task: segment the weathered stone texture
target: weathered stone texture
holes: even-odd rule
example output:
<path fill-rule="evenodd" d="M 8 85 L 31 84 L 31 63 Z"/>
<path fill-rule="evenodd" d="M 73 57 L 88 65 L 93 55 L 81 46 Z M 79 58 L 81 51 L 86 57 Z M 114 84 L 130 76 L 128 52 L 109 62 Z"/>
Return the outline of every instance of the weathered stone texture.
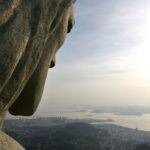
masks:
<path fill-rule="evenodd" d="M 0 69 L 0 112 L 9 110 L 11 114 L 18 115 L 29 115 L 33 114 L 37 107 L 41 98 L 46 77 L 49 66 L 54 66 L 54 61 L 56 52 L 64 42 L 65 37 L 67 33 L 74 24 L 73 15 L 73 7 L 72 0 L 1 0 L 0 3 Z"/>
<path fill-rule="evenodd" d="M 24 150 L 24 148 L 18 143 L 13 139 L 4 133 L 0 131 L 0 150 Z"/>
<path fill-rule="evenodd" d="M 14 115 L 23 115 L 25 116 L 32 115 L 35 111 L 41 99 L 46 78 L 49 67 L 53 67 L 55 64 L 55 55 L 57 51 L 63 43 L 65 39 L 67 32 L 71 32 L 70 31 L 74 24 L 73 9 L 73 0 L 0 0 L 0 114 L 2 119 L 7 110 Z M 10 144 L 7 135 L 0 133 L 0 142 L 5 142 L 11 145 L 13 142 L 10 137 Z"/>

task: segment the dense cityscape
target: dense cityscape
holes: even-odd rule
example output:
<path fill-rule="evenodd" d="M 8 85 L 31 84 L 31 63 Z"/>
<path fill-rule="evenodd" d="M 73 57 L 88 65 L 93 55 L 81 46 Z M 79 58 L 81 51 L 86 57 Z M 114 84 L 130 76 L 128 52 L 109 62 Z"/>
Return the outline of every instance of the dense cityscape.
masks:
<path fill-rule="evenodd" d="M 16 119 L 8 119 L 5 123 L 3 130 L 23 145 L 26 149 L 31 150 L 61 150 L 71 150 L 69 149 L 76 150 L 132 150 L 142 150 L 142 147 L 149 147 L 150 139 L 150 132 L 142 131 L 135 129 L 131 129 L 111 124 L 106 124 L 105 121 L 99 121 L 102 123 L 97 124 L 93 124 L 93 120 L 88 120 L 81 119 L 83 120 L 77 119 L 69 119 L 61 117 L 54 117 L 44 118 L 38 117 L 33 119 L 22 119 L 24 118 Z M 148 149 L 143 149 L 146 150 Z"/>

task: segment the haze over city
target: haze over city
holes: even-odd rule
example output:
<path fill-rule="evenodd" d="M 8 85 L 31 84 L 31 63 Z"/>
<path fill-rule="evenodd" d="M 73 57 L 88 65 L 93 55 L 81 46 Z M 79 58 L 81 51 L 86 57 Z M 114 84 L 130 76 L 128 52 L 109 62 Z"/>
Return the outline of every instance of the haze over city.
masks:
<path fill-rule="evenodd" d="M 46 83 L 44 94 L 39 109 L 48 108 L 51 104 L 62 105 L 70 105 L 68 104 L 78 105 L 82 104 L 89 105 L 112 106 L 125 105 L 143 105 L 150 106 L 150 61 L 149 57 L 150 53 L 150 44 L 149 40 L 150 30 L 150 0 L 136 0 L 132 1 L 128 0 L 124 1 L 116 0 L 93 0 L 95 1 L 87 0 L 83 0 L 81 1 L 77 1 L 75 5 L 75 13 L 76 23 L 74 28 L 71 33 L 67 37 L 66 43 L 58 52 L 56 60 L 56 66 L 52 69 L 50 69 Z"/>

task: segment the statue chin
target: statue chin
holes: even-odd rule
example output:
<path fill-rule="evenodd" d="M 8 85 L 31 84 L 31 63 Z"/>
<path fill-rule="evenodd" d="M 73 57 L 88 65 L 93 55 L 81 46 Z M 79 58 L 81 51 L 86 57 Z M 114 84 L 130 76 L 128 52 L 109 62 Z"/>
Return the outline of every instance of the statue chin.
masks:
<path fill-rule="evenodd" d="M 48 71 L 48 69 L 55 66 L 55 55 L 58 50 L 64 42 L 67 33 L 69 33 L 74 24 L 73 7 L 74 0 L 27 0 L 15 0 L 7 1 L 3 0 L 0 3 L 1 10 L 0 8 L 0 111 L 2 123 L 6 112 L 9 111 L 11 114 L 16 115 L 28 116 L 33 114 L 36 110 L 40 102 L 42 95 Z M 12 145 L 10 149 L 12 150 L 13 146 L 13 142 L 19 149 L 23 149 L 20 145 L 11 138 L 4 133 L 0 131 L 0 142 L 4 143 L 5 139 L 9 144 L 2 144 L 3 146 Z M 4 150 L 0 143 L 0 149 Z"/>

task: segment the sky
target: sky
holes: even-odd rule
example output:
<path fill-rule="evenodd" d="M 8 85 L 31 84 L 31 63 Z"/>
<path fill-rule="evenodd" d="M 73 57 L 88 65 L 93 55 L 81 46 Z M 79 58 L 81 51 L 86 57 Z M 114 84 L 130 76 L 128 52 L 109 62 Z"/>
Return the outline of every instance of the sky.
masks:
<path fill-rule="evenodd" d="M 133 0 L 135 1 L 127 0 L 78 0 L 75 5 L 75 15 L 76 23 L 74 28 L 71 33 L 67 35 L 66 42 L 57 54 L 56 61 L 56 67 L 49 71 L 41 104 L 39 108 L 40 109 L 48 108 L 49 106 L 54 104 L 59 105 L 97 105 L 102 106 L 143 105 L 150 106 L 150 8 L 150 0 Z"/>

